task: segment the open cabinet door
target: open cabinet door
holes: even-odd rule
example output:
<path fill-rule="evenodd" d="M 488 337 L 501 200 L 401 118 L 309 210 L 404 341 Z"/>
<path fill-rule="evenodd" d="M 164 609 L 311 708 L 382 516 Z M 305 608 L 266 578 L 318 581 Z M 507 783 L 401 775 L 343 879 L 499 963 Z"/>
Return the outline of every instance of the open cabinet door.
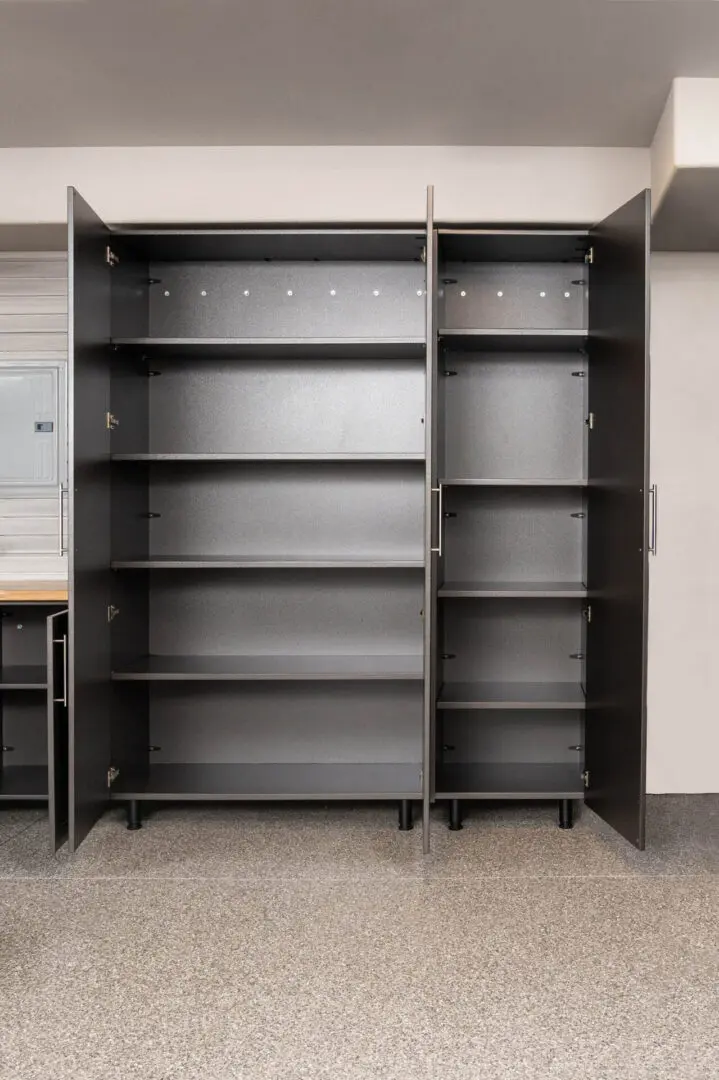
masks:
<path fill-rule="evenodd" d="M 638 848 L 644 848 L 645 795 L 649 453 L 649 192 L 645 191 L 627 203 L 592 230 L 589 302 L 589 362 L 588 543 L 587 562 L 588 608 L 586 681 L 587 701 L 585 746 L 587 805 Z"/>
<path fill-rule="evenodd" d="M 434 188 L 430 186 L 427 192 L 426 301 L 426 393 L 425 416 L 425 528 L 424 547 L 425 569 L 424 616 L 424 725 L 422 774 L 423 802 L 423 850 L 427 854 L 430 844 L 430 806 L 434 798 L 435 778 L 435 716 L 437 693 L 437 674 L 438 646 L 437 623 L 438 563 L 436 538 L 441 527 L 438 509 L 439 454 L 438 411 L 438 350 L 437 327 L 438 283 L 438 249 L 437 234 L 434 227 Z"/>
<path fill-rule="evenodd" d="M 48 762 L 49 824 L 51 849 L 53 853 L 63 846 L 68 837 L 68 610 L 49 615 L 47 619 L 48 744 Z"/>
<path fill-rule="evenodd" d="M 73 188 L 68 189 L 69 355 L 68 405 L 69 478 L 69 637 L 68 648 L 69 758 L 69 850 L 75 851 L 107 805 L 110 752 L 110 686 L 111 664 L 110 635 L 110 382 L 109 343 L 111 328 L 109 230 Z"/>

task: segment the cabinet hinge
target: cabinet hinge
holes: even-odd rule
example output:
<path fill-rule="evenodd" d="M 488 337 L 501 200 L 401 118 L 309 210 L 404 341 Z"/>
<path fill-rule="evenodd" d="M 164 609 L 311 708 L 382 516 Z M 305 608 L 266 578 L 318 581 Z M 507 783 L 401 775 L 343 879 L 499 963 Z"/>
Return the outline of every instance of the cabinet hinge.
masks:
<path fill-rule="evenodd" d="M 592 623 L 592 608 L 591 604 L 585 606 L 583 610 L 583 615 L 587 623 Z"/>
<path fill-rule="evenodd" d="M 590 785 L 590 775 L 589 770 L 585 770 L 581 775 L 584 785 L 585 789 L 588 789 Z"/>
<path fill-rule="evenodd" d="M 111 268 L 119 264 L 120 260 L 119 256 L 114 253 L 109 245 L 107 245 L 105 251 L 105 261 Z"/>
<path fill-rule="evenodd" d="M 585 421 L 586 426 L 591 430 L 593 430 L 595 426 L 595 414 L 591 411 L 586 418 Z"/>
<path fill-rule="evenodd" d="M 120 609 L 111 604 L 107 609 L 107 620 L 110 624 L 114 619 L 120 613 Z"/>
<path fill-rule="evenodd" d="M 111 431 L 115 430 L 119 425 L 119 421 L 109 410 L 106 414 L 106 428 Z"/>
<path fill-rule="evenodd" d="M 590 247 L 585 254 L 585 263 L 591 265 L 594 263 L 594 248 Z"/>
<path fill-rule="evenodd" d="M 110 788 L 113 782 L 118 778 L 120 774 L 120 770 L 114 766 L 110 766 L 107 771 L 107 787 Z"/>
<path fill-rule="evenodd" d="M 427 258 L 427 249 L 424 245 L 421 251 L 421 261 L 426 264 Z"/>

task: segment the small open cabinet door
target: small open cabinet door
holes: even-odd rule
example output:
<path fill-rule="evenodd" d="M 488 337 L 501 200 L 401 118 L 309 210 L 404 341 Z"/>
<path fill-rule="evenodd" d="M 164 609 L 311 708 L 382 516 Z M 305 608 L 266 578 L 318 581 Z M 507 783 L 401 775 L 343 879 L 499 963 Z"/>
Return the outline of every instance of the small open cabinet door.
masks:
<path fill-rule="evenodd" d="M 75 851 L 107 805 L 107 776 L 110 763 L 110 690 L 111 660 L 109 614 L 110 598 L 110 382 L 109 345 L 111 326 L 110 260 L 108 256 L 109 230 L 73 188 L 68 189 L 69 356 L 68 401 L 69 484 L 69 639 L 68 643 L 69 763 L 69 850 Z"/>
<path fill-rule="evenodd" d="M 55 852 L 67 841 L 68 833 L 68 610 L 49 615 L 47 619 L 48 746 L 48 767 L 49 823 L 51 850 Z"/>
<path fill-rule="evenodd" d="M 644 191 L 596 226 L 591 235 L 592 255 L 589 296 L 589 367 L 588 542 L 587 563 L 588 607 L 586 684 L 587 698 L 585 753 L 588 806 L 639 849 L 645 844 L 645 802 L 649 451 L 649 191 Z"/>

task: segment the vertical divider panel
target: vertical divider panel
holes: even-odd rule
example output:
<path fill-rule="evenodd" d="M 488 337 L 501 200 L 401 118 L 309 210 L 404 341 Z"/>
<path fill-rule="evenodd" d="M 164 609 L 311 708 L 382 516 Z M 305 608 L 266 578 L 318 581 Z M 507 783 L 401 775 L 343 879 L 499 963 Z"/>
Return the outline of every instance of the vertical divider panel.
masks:
<path fill-rule="evenodd" d="M 439 441 L 437 400 L 438 380 L 437 354 L 438 268 L 438 239 L 434 224 L 434 188 L 430 185 L 427 192 L 426 285 L 426 397 L 425 420 L 425 565 L 424 614 L 424 719 L 422 767 L 423 814 L 423 851 L 428 854 L 430 845 L 430 806 L 434 797 L 435 767 L 434 735 L 437 670 L 437 621 L 438 555 L 435 543 L 442 525 L 439 515 L 437 491 L 439 473 L 438 464 L 438 445 Z"/>

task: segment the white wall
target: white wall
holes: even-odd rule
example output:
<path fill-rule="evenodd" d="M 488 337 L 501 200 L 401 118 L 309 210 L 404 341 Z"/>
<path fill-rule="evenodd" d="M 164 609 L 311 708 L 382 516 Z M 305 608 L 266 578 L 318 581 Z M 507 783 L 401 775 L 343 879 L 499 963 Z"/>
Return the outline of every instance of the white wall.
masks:
<path fill-rule="evenodd" d="M 702 792 L 719 790 L 719 559 L 719 499 L 716 478 L 719 461 L 719 424 L 716 413 L 719 384 L 717 341 L 719 334 L 719 255 L 687 254 L 657 254 L 652 258 L 652 324 L 651 449 L 652 477 L 659 490 L 657 557 L 650 559 L 649 710 L 648 789 L 654 792 Z"/>
<path fill-rule="evenodd" d="M 423 221 L 426 185 L 435 184 L 437 217 L 446 220 L 565 222 L 576 223 L 597 221 L 651 182 L 648 149 L 517 147 L 300 147 L 136 148 L 62 148 L 0 149 L 0 222 L 60 222 L 66 219 L 65 187 L 74 185 L 108 223 L 138 222 L 328 221 Z"/>

